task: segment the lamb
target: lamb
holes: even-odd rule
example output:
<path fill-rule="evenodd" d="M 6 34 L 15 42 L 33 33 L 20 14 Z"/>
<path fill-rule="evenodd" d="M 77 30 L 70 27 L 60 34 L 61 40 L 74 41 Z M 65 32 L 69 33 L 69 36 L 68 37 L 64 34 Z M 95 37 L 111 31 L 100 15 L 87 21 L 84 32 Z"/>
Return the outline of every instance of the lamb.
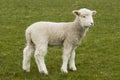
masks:
<path fill-rule="evenodd" d="M 40 73 L 45 73 L 43 74 L 48 75 L 48 72 L 45 63 L 44 58 L 47 53 L 47 50 L 48 46 L 53 46 L 58 45 L 63 46 L 63 53 L 62 57 L 63 61 L 61 69 L 62 72 L 67 73 L 68 73 L 67 67 L 68 63 L 69 60 L 70 64 L 69 68 L 74 71 L 78 70 L 77 69 L 75 65 L 75 50 L 78 44 L 80 44 L 81 41 L 85 35 L 89 28 L 89 27 L 94 25 L 93 18 L 92 16 L 96 13 L 96 11 L 87 9 L 85 8 L 83 8 L 79 10 L 74 10 L 73 13 L 76 17 L 74 21 L 72 22 L 58 22 L 60 23 L 54 22 L 37 22 L 33 24 L 26 29 L 26 33 L 25 33 L 27 44 L 23 51 L 23 66 L 22 66 L 24 71 L 29 72 L 30 70 L 30 59 L 32 55 L 33 51 L 35 53 L 34 55 L 36 63 L 38 67 L 38 69 Z"/>

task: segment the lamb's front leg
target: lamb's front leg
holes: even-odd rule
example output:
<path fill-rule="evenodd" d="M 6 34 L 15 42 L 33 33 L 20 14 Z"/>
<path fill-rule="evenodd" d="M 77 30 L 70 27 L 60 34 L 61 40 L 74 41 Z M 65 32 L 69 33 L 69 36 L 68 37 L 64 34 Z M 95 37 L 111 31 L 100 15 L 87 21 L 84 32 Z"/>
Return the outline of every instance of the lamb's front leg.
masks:
<path fill-rule="evenodd" d="M 68 73 L 67 69 L 68 61 L 70 57 L 70 55 L 72 51 L 73 47 L 72 49 L 72 46 L 68 46 L 63 48 L 63 53 L 62 57 L 63 59 L 63 63 L 61 69 L 62 72 L 67 73 Z"/>
<path fill-rule="evenodd" d="M 69 68 L 74 71 L 78 70 L 77 69 L 75 65 L 75 49 L 74 49 L 71 54 L 70 57 L 70 67 Z"/>

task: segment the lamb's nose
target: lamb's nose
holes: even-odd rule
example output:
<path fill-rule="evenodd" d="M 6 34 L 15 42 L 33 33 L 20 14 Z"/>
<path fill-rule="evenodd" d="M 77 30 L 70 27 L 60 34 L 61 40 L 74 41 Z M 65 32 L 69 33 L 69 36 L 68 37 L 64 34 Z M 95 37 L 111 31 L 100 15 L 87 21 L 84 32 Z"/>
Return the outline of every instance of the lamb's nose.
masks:
<path fill-rule="evenodd" d="M 95 23 L 91 22 L 91 25 L 94 26 L 94 24 Z"/>

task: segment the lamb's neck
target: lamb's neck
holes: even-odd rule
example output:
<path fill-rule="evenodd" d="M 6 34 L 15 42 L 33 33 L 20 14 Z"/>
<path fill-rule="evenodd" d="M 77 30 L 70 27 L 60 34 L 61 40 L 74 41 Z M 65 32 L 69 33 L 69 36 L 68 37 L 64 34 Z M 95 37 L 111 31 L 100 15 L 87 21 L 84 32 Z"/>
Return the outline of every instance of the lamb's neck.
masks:
<path fill-rule="evenodd" d="M 80 31 L 86 31 L 84 32 L 88 31 L 89 28 L 85 28 L 84 25 L 83 27 L 79 19 L 79 17 L 76 17 L 74 21 L 73 20 L 74 26 L 75 28 Z"/>
<path fill-rule="evenodd" d="M 76 30 L 76 31 L 81 39 L 82 38 L 86 35 L 86 31 L 87 32 L 89 28 L 87 28 L 83 27 L 80 23 L 81 23 L 78 17 L 76 17 L 76 19 L 74 21 L 74 26 Z"/>
<path fill-rule="evenodd" d="M 80 23 L 79 16 L 78 18 L 77 16 L 73 22 L 78 26 L 82 26 Z"/>

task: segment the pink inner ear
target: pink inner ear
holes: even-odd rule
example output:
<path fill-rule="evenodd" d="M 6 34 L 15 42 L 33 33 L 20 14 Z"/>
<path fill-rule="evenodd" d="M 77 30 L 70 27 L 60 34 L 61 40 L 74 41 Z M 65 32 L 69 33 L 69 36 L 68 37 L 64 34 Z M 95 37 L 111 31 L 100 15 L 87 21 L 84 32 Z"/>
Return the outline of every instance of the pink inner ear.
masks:
<path fill-rule="evenodd" d="M 81 14 L 77 11 L 79 10 L 75 10 L 73 11 L 74 15 L 80 16 L 79 15 Z"/>
<path fill-rule="evenodd" d="M 81 14 L 79 12 L 75 12 L 75 14 L 79 16 Z"/>

